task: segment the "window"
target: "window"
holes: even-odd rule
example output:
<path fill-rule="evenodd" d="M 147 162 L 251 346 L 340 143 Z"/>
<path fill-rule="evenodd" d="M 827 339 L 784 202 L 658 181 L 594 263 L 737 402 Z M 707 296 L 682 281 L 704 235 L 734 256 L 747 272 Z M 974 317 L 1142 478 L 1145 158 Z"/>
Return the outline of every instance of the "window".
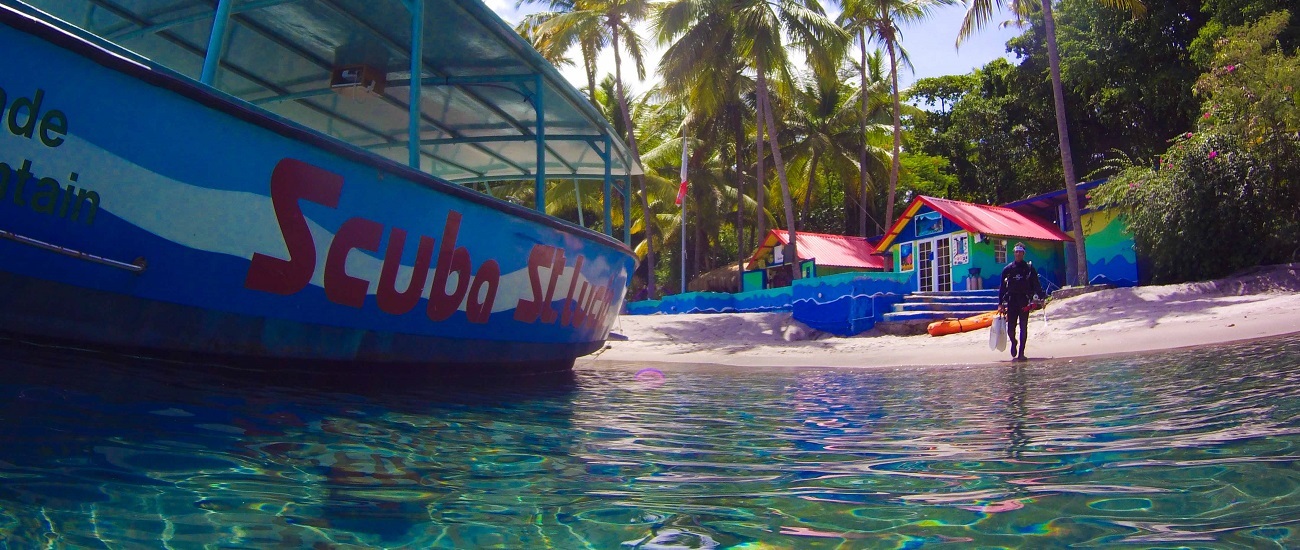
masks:
<path fill-rule="evenodd" d="M 995 263 L 1002 264 L 1007 263 L 1007 241 L 1002 239 L 996 239 L 994 243 Z"/>

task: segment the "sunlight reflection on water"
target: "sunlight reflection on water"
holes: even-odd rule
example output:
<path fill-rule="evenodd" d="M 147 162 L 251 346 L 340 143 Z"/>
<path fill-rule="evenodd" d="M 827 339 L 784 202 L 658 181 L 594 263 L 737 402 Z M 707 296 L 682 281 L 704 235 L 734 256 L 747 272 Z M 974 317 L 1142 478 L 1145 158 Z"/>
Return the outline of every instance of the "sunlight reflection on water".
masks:
<path fill-rule="evenodd" d="M 1080 545 L 1300 547 L 1299 516 L 1300 344 L 1286 338 L 1201 350 L 1086 362 L 888 370 L 710 368 L 636 365 L 580 370 L 569 379 L 526 387 L 518 382 L 488 387 L 399 384 L 382 391 L 357 392 L 348 385 L 306 387 L 197 368 L 161 368 L 139 360 L 5 346 L 0 404 L 0 547 L 271 546 L 345 545 L 462 548 L 876 548 L 940 544 L 1031 547 Z"/>

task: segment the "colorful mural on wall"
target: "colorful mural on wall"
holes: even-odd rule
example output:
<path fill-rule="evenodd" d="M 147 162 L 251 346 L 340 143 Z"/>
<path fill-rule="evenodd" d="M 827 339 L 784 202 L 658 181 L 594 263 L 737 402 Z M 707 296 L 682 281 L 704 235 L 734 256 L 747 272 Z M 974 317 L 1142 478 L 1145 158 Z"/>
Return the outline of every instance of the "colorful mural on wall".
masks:
<path fill-rule="evenodd" d="M 786 287 L 734 294 L 698 292 L 668 296 L 659 301 L 642 301 L 628 304 L 625 313 L 634 315 L 787 311 L 792 311 L 793 318 L 815 329 L 843 336 L 855 334 L 869 329 L 910 291 L 912 277 L 905 273 L 862 272 L 801 279 Z"/>
<path fill-rule="evenodd" d="M 931 197 L 917 197 L 903 212 L 880 244 L 895 255 L 898 272 L 911 275 L 911 289 L 923 291 L 954 291 L 996 288 L 1001 270 L 1010 260 L 1004 251 L 1016 242 L 1024 242 L 1029 248 L 1027 259 L 1033 262 L 1046 283 L 1058 288 L 1064 279 L 1063 260 L 1060 243 L 1070 239 L 1046 220 L 1007 208 L 975 204 Z"/>
<path fill-rule="evenodd" d="M 1140 282 L 1133 238 L 1120 214 L 1113 210 L 1104 210 L 1084 213 L 1081 219 L 1085 236 L 1090 284 L 1112 284 L 1118 286 L 1135 286 Z"/>

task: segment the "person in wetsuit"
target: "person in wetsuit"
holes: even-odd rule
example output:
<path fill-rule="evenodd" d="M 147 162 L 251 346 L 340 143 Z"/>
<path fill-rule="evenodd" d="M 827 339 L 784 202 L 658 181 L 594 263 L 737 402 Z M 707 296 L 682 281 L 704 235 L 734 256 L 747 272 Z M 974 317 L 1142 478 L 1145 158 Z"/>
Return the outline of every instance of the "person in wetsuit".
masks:
<path fill-rule="evenodd" d="M 1027 338 L 1027 324 L 1030 311 L 1037 308 L 1033 306 L 1044 296 L 1036 269 L 1029 263 L 1024 260 L 1025 248 L 1024 243 L 1018 243 L 1013 248 L 1014 260 L 1003 269 L 999 289 L 999 313 L 1005 313 L 1007 317 L 1007 331 L 1011 344 L 1011 354 L 1013 359 L 1024 360 L 1024 349 Z M 1015 333 L 1019 326 L 1019 339 Z"/>

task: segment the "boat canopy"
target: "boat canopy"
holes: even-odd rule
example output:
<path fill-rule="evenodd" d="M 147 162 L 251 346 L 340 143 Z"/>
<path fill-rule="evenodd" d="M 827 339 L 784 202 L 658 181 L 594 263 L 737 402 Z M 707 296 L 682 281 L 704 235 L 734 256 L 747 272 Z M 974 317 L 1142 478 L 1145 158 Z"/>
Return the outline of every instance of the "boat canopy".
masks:
<path fill-rule="evenodd" d="M 468 185 L 498 181 L 535 181 L 537 209 L 544 210 L 546 180 L 603 180 L 607 212 L 611 186 L 630 204 L 627 180 L 642 173 L 625 144 L 597 109 L 505 22 L 478 0 L 25 0 L 21 1 L 166 68 L 324 134 L 457 184 Z"/>

